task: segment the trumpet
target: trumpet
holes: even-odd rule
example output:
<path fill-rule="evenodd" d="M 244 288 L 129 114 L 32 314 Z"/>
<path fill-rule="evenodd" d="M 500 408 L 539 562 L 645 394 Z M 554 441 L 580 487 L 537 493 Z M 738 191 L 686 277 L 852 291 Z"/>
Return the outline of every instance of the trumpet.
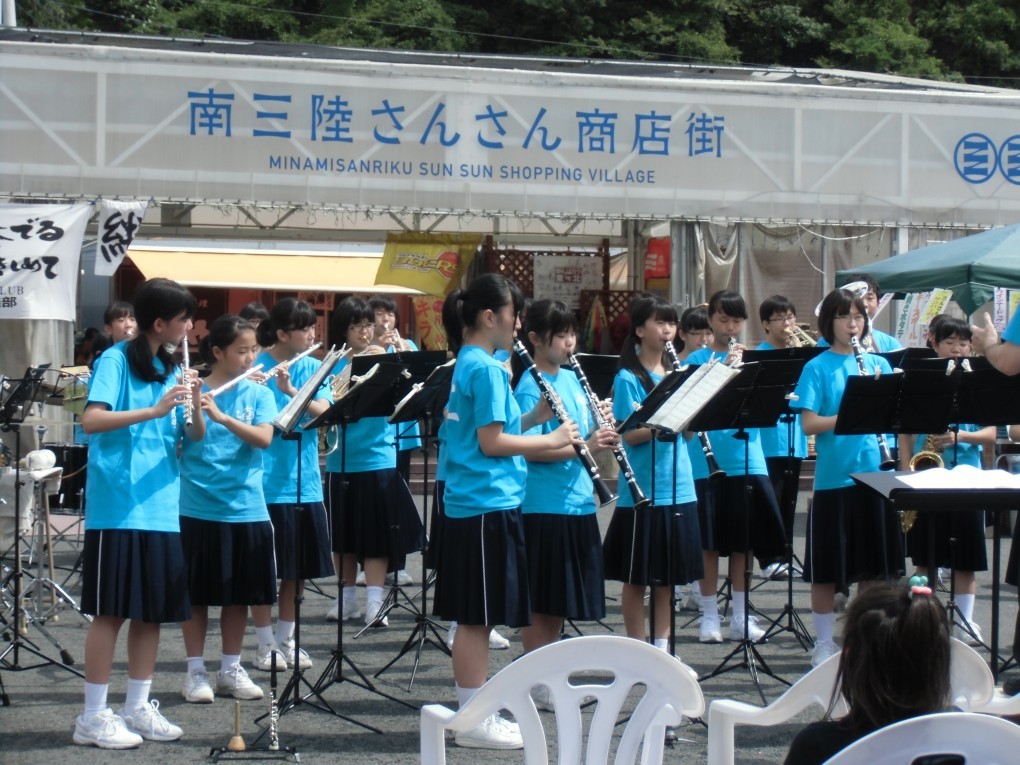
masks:
<path fill-rule="evenodd" d="M 637 481 L 632 467 L 623 446 L 619 444 L 612 449 L 613 455 L 619 465 L 620 473 L 626 481 L 635 503 L 635 509 L 640 510 L 650 504 L 650 500 L 644 495 Z M 575 373 L 588 401 L 589 406 L 597 426 L 601 428 L 611 427 L 603 415 L 598 397 L 593 390 L 576 355 L 570 354 L 568 364 Z"/>
<path fill-rule="evenodd" d="M 702 430 L 696 433 L 705 456 L 709 474 L 709 479 L 715 479 L 723 477 L 727 474 L 720 466 L 715 458 L 710 439 L 707 433 Z M 674 371 L 681 371 L 681 363 L 678 357 L 676 350 L 671 341 L 667 341 L 665 345 L 665 350 L 672 365 Z M 731 345 L 735 343 L 731 340 Z"/>
<path fill-rule="evenodd" d="M 182 360 L 182 383 L 189 386 L 189 392 L 185 395 L 184 406 L 184 426 L 188 428 L 193 427 L 194 407 L 193 395 L 190 391 L 190 362 L 188 337 L 185 335 L 181 342 Z"/>
<path fill-rule="evenodd" d="M 264 375 L 258 384 L 266 384 L 278 374 L 285 369 L 289 369 L 289 366 L 301 359 L 308 356 L 324 344 L 321 342 L 317 342 L 305 350 L 296 355 L 292 358 L 279 363 L 269 369 Z"/>
<path fill-rule="evenodd" d="M 805 330 L 796 324 L 784 326 L 784 332 L 787 336 L 786 347 L 813 347 L 817 346 L 817 340 L 813 337 Z"/>

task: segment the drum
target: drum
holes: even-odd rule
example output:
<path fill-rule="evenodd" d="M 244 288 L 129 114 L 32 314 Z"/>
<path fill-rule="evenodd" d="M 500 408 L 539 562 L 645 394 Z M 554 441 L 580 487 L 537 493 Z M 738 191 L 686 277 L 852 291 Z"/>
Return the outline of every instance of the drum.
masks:
<path fill-rule="evenodd" d="M 80 512 L 83 508 L 88 455 L 88 445 L 73 443 L 47 443 L 42 447 L 53 451 L 56 456 L 56 465 L 63 468 L 63 476 L 58 494 L 51 496 L 51 508 L 60 508 Z"/>

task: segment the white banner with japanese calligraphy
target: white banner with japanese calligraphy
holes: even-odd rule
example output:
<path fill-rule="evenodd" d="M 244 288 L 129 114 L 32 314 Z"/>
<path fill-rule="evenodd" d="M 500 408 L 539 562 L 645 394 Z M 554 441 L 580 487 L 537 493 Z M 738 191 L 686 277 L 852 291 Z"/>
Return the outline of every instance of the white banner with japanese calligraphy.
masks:
<path fill-rule="evenodd" d="M 561 301 L 572 310 L 580 310 L 580 298 L 582 290 L 601 290 L 603 285 L 602 271 L 603 263 L 601 257 L 566 255 L 562 256 L 535 256 L 533 260 L 533 295 L 535 299 L 552 299 Z"/>
<path fill-rule="evenodd" d="M 113 275 L 122 262 L 144 218 L 147 208 L 148 202 L 128 202 L 113 200 L 101 200 L 97 236 L 97 250 L 95 264 L 95 275 Z"/>
<path fill-rule="evenodd" d="M 50 195 L 369 210 L 423 210 L 505 216 L 517 214 L 604 218 L 801 221 L 888 225 L 991 226 L 1020 219 L 1020 92 L 870 75 L 717 70 L 710 75 L 669 65 L 477 59 L 463 66 L 429 54 L 379 53 L 377 59 L 310 46 L 303 56 L 243 54 L 240 44 L 219 49 L 161 42 L 55 44 L 49 41 L 4 40 L 0 35 L 0 116 L 0 195 Z"/>
<path fill-rule="evenodd" d="M 42 319 L 75 321 L 77 277 L 85 229 L 92 209 L 88 204 L 52 205 L 0 204 L 0 319 Z"/>

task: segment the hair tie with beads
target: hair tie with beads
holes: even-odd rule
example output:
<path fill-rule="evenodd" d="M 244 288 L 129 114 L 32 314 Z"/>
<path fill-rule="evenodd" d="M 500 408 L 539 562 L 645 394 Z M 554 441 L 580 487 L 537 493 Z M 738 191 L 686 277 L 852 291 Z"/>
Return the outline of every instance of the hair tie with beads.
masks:
<path fill-rule="evenodd" d="M 913 596 L 932 596 L 932 590 L 928 585 L 928 580 L 926 576 L 920 575 L 916 575 L 909 578 L 909 583 Z"/>

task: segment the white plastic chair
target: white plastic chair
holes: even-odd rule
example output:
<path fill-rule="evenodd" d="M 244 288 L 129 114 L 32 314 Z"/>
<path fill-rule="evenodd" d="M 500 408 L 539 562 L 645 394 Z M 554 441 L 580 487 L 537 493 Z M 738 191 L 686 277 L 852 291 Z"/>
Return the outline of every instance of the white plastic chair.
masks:
<path fill-rule="evenodd" d="M 855 742 L 828 760 L 826 765 L 903 765 L 926 755 L 950 754 L 963 756 L 965 765 L 1006 765 L 1017 760 L 1017 749 L 1020 744 L 1020 727 L 997 717 L 973 713 L 941 713 L 909 719 L 883 728 Z"/>
<path fill-rule="evenodd" d="M 421 734 L 420 749 L 422 765 L 441 765 L 446 762 L 444 731 L 468 731 L 502 708 L 510 711 L 519 725 L 524 744 L 524 760 L 530 765 L 548 765 L 547 737 L 530 692 L 534 686 L 547 686 L 554 707 L 559 764 L 607 763 L 612 739 L 621 708 L 635 684 L 645 688 L 621 735 L 614 763 L 634 763 L 640 749 L 642 765 L 662 762 L 666 726 L 680 724 L 684 715 L 694 719 L 703 715 L 705 707 L 700 687 L 681 662 L 643 641 L 617 636 L 586 636 L 563 640 L 524 655 L 491 678 L 457 713 L 441 705 L 427 705 L 421 709 Z M 581 705 L 592 698 L 598 701 L 584 747 Z M 599 673 L 599 680 L 575 685 L 570 682 L 571 674 Z"/>
<path fill-rule="evenodd" d="M 769 726 L 786 722 L 815 703 L 824 710 L 828 708 L 838 672 L 839 653 L 802 677 L 780 697 L 764 708 L 733 700 L 715 700 L 710 704 L 708 718 L 708 765 L 732 765 L 734 761 L 734 729 L 736 724 L 760 726 Z M 994 712 L 989 708 L 995 704 L 995 684 L 987 664 L 975 650 L 955 638 L 951 642 L 951 662 L 950 666 L 951 704 L 964 711 L 1007 714 L 1011 712 Z M 847 712 L 845 702 L 840 695 L 833 712 L 833 717 L 840 717 Z"/>
<path fill-rule="evenodd" d="M 787 721 L 805 709 L 815 704 L 824 710 L 828 709 L 837 677 L 840 657 L 837 653 L 804 675 L 771 704 L 761 707 L 731 699 L 718 699 L 711 702 L 708 715 L 708 765 L 732 765 L 734 761 L 734 745 L 735 725 L 771 726 Z M 833 714 L 837 717 L 844 715 L 847 710 L 841 695 L 837 700 Z"/>

